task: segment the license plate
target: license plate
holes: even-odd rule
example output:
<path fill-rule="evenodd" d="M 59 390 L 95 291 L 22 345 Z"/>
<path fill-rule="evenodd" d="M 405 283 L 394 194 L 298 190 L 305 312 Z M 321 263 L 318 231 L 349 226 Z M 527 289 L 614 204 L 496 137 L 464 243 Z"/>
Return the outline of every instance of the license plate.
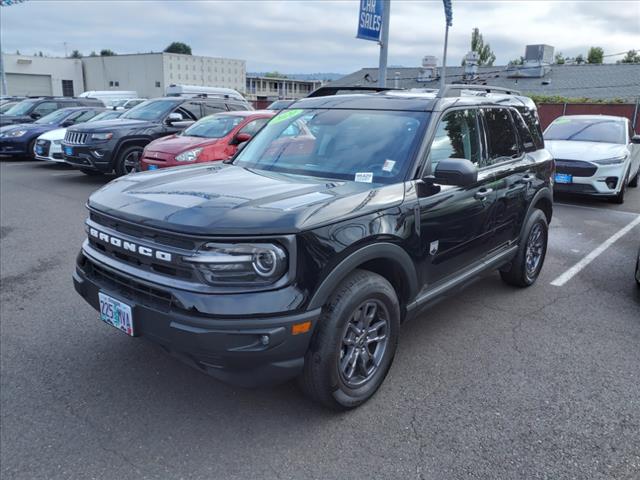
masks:
<path fill-rule="evenodd" d="M 112 297 L 101 292 L 99 292 L 100 314 L 100 319 L 106 323 L 114 327 L 131 336 L 134 336 L 133 320 L 132 315 L 132 310 L 130 306 Z"/>
<path fill-rule="evenodd" d="M 555 182 L 561 184 L 571 184 L 573 180 L 573 179 L 572 175 L 568 174 L 555 173 Z"/>
<path fill-rule="evenodd" d="M 71 147 L 65 146 L 64 149 L 64 153 L 69 156 L 73 155 L 73 148 Z"/>
<path fill-rule="evenodd" d="M 41 155 L 45 152 L 44 151 L 43 147 L 39 146 L 36 146 L 36 154 Z"/>
<path fill-rule="evenodd" d="M 156 170 L 158 169 L 158 165 L 149 165 L 148 168 L 148 170 Z"/>

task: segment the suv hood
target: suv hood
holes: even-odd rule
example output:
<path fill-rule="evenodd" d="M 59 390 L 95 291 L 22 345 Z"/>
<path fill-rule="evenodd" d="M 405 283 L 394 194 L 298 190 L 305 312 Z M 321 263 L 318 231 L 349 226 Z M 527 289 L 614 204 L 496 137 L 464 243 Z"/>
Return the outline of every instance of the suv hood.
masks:
<path fill-rule="evenodd" d="M 591 161 L 625 156 L 628 152 L 626 145 L 609 143 L 559 140 L 545 140 L 545 147 L 556 160 L 574 160 Z"/>
<path fill-rule="evenodd" d="M 112 182 L 96 192 L 89 199 L 89 207 L 112 216 L 150 227 L 187 234 L 214 235 L 257 235 L 293 233 L 351 217 L 362 215 L 401 204 L 404 197 L 404 184 L 382 185 L 326 180 L 310 177 L 289 175 L 248 169 L 232 165 L 208 164 L 182 167 L 128 175 Z"/>
<path fill-rule="evenodd" d="M 69 128 L 69 131 L 85 132 L 89 133 L 98 132 L 106 132 L 120 129 L 139 128 L 137 127 L 143 128 L 157 125 L 157 122 L 149 121 L 117 118 L 115 119 L 105 120 L 79 124 L 78 126 Z"/>
<path fill-rule="evenodd" d="M 166 137 L 162 137 L 150 143 L 146 148 L 147 151 L 158 152 L 173 154 L 177 154 L 187 150 L 203 146 L 209 146 L 214 144 L 223 139 L 219 138 L 206 138 L 190 136 L 174 135 Z"/>

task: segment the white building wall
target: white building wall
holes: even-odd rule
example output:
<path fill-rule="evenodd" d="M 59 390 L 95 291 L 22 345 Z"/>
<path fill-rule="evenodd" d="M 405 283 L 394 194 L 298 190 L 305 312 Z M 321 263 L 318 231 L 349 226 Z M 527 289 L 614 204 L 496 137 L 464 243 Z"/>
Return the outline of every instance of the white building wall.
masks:
<path fill-rule="evenodd" d="M 246 90 L 246 61 L 237 59 L 186 55 L 179 54 L 163 53 L 164 73 L 164 85 L 178 84 L 232 88 L 244 94 Z"/>
<path fill-rule="evenodd" d="M 51 94 L 57 96 L 63 96 L 62 84 L 62 80 L 69 80 L 73 81 L 73 85 L 74 95 L 77 96 L 85 90 L 82 63 L 80 59 L 74 59 L 50 57 L 41 57 L 25 55 L 3 54 L 3 64 L 5 72 L 7 76 L 8 92 L 9 95 L 27 95 L 31 93 L 27 91 L 21 91 L 22 87 L 19 82 L 12 82 L 10 79 L 12 75 L 29 75 L 48 76 L 51 84 Z"/>
<path fill-rule="evenodd" d="M 153 53 L 151 54 L 140 54 L 105 56 L 85 57 L 81 60 L 84 66 L 85 90 L 119 90 L 136 91 L 142 98 L 152 98 L 164 95 L 163 74 L 163 53 Z"/>

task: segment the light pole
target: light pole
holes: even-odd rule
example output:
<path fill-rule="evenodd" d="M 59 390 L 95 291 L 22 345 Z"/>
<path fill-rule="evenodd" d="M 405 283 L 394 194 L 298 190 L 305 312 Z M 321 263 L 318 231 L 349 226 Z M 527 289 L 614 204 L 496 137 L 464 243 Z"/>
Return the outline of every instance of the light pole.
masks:
<path fill-rule="evenodd" d="M 452 26 L 452 0 L 443 0 L 444 7 L 446 20 L 446 25 L 444 47 L 442 69 L 440 87 L 440 94 L 443 95 L 445 90 L 446 82 L 446 61 L 447 55 L 448 37 L 449 27 Z"/>
<path fill-rule="evenodd" d="M 378 75 L 378 87 L 385 87 L 386 85 L 387 61 L 388 55 L 390 12 L 390 6 L 391 0 L 383 0 L 383 8 L 380 43 L 380 51 Z"/>

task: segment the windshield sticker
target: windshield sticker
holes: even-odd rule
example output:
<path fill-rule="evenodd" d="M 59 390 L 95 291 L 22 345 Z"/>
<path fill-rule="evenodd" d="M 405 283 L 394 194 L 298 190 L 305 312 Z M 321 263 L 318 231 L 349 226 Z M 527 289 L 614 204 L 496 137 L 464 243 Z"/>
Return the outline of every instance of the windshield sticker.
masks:
<path fill-rule="evenodd" d="M 382 170 L 386 172 L 391 172 L 393 169 L 396 163 L 394 160 L 386 159 L 383 165 Z"/>
<path fill-rule="evenodd" d="M 279 123 L 296 116 L 303 112 L 303 110 L 301 109 L 291 109 L 293 110 L 289 110 L 283 111 L 274 117 L 273 118 L 270 123 L 273 124 Z"/>
<path fill-rule="evenodd" d="M 355 174 L 355 181 L 357 182 L 368 183 L 372 183 L 373 177 L 373 173 L 371 172 L 359 172 Z"/>

